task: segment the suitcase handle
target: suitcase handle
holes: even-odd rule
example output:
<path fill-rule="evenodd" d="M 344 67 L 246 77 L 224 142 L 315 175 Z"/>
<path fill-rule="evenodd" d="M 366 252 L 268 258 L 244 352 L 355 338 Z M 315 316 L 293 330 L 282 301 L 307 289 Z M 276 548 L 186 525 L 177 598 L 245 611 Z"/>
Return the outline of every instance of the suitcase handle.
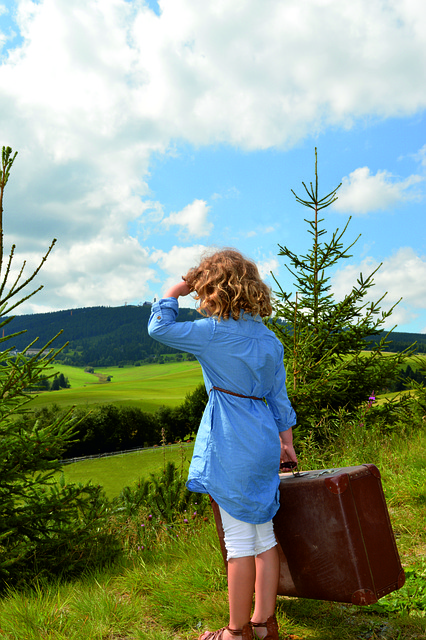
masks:
<path fill-rule="evenodd" d="M 290 461 L 282 462 L 280 464 L 280 470 L 285 470 L 287 471 L 292 470 L 297 468 L 298 464 L 298 463 L 291 460 Z"/>
<path fill-rule="evenodd" d="M 285 472 L 289 471 L 291 470 L 294 477 L 300 477 L 305 474 L 301 474 L 300 470 L 299 472 L 298 470 L 298 463 L 293 461 L 288 461 L 284 462 L 280 462 L 280 471 Z"/>

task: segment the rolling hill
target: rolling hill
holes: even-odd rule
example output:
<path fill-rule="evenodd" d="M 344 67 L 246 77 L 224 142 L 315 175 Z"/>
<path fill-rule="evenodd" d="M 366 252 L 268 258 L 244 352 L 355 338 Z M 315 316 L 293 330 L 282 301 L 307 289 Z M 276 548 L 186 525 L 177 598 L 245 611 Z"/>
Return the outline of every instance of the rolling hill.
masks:
<path fill-rule="evenodd" d="M 146 329 L 151 309 L 149 302 L 137 306 L 129 305 L 118 307 L 89 307 L 46 313 L 16 316 L 2 329 L 5 337 L 21 331 L 27 331 L 23 334 L 12 338 L 6 342 L 7 346 L 15 346 L 20 352 L 33 341 L 38 339 L 34 347 L 39 350 L 53 337 L 62 331 L 61 336 L 54 342 L 57 347 L 69 343 L 56 359 L 72 366 L 111 366 L 139 362 L 160 362 L 165 355 L 178 352 L 151 339 Z M 426 353 L 426 334 L 418 334 L 394 332 L 388 350 L 393 351 L 400 351 L 417 341 L 418 352 Z M 181 308 L 179 314 L 178 321 L 193 320 L 200 317 L 194 309 Z"/>

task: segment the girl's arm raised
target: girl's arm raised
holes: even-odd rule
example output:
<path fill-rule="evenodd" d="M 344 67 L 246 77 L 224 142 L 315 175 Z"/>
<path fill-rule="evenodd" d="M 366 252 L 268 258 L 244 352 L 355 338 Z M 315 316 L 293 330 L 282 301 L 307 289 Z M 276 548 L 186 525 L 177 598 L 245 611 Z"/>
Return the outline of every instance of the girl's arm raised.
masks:
<path fill-rule="evenodd" d="M 185 281 L 176 284 L 169 288 L 165 294 L 164 293 L 164 298 L 173 297 L 177 299 L 181 296 L 187 296 L 191 291 L 189 287 Z"/>
<path fill-rule="evenodd" d="M 191 353 L 197 356 L 203 352 L 206 348 L 213 335 L 215 327 L 213 323 L 205 318 L 195 321 L 176 322 L 179 310 L 177 297 L 180 295 L 186 295 L 189 293 L 187 284 L 183 282 L 172 287 L 167 291 L 166 296 L 152 305 L 151 314 L 148 324 L 148 332 L 151 337 L 166 345 Z"/>

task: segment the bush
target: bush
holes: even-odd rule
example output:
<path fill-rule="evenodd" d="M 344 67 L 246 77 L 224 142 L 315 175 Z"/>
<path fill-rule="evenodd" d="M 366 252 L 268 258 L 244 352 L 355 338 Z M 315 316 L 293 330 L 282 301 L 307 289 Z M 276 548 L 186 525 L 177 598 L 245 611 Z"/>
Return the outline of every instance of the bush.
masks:
<path fill-rule="evenodd" d="M 152 549 L 165 533 L 175 536 L 182 526 L 187 526 L 201 520 L 206 520 L 206 510 L 210 510 L 210 500 L 206 494 L 196 494 L 189 491 L 185 486 L 185 480 L 182 471 L 178 471 L 174 463 L 169 462 L 160 473 L 150 475 L 149 479 L 142 480 L 131 487 L 125 487 L 120 494 L 113 502 L 113 515 L 110 520 L 110 529 L 121 541 L 123 549 L 128 552 Z"/>
<path fill-rule="evenodd" d="M 174 522 L 178 516 L 186 512 L 203 515 L 210 502 L 206 494 L 195 494 L 187 489 L 185 485 L 186 479 L 177 469 L 173 462 L 168 462 L 162 471 L 157 474 L 151 473 L 149 479 L 142 480 L 132 487 L 125 487 L 114 502 L 114 507 L 128 516 L 133 516 L 143 509 L 152 515 L 160 517 L 164 521 L 170 523 Z"/>

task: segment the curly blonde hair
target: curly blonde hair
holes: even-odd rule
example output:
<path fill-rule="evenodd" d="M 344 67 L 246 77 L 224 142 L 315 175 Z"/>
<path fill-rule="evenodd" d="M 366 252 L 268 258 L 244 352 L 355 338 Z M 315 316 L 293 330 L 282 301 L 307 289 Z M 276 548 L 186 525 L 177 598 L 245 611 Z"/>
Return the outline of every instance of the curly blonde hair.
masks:
<path fill-rule="evenodd" d="M 268 316 L 272 313 L 270 288 L 261 279 L 256 264 L 234 249 L 224 249 L 203 258 L 199 266 L 192 268 L 183 278 L 192 291 L 196 292 L 195 300 L 200 300 L 198 311 L 203 315 L 213 315 L 219 318 L 239 320 L 241 309 L 253 315 Z"/>

